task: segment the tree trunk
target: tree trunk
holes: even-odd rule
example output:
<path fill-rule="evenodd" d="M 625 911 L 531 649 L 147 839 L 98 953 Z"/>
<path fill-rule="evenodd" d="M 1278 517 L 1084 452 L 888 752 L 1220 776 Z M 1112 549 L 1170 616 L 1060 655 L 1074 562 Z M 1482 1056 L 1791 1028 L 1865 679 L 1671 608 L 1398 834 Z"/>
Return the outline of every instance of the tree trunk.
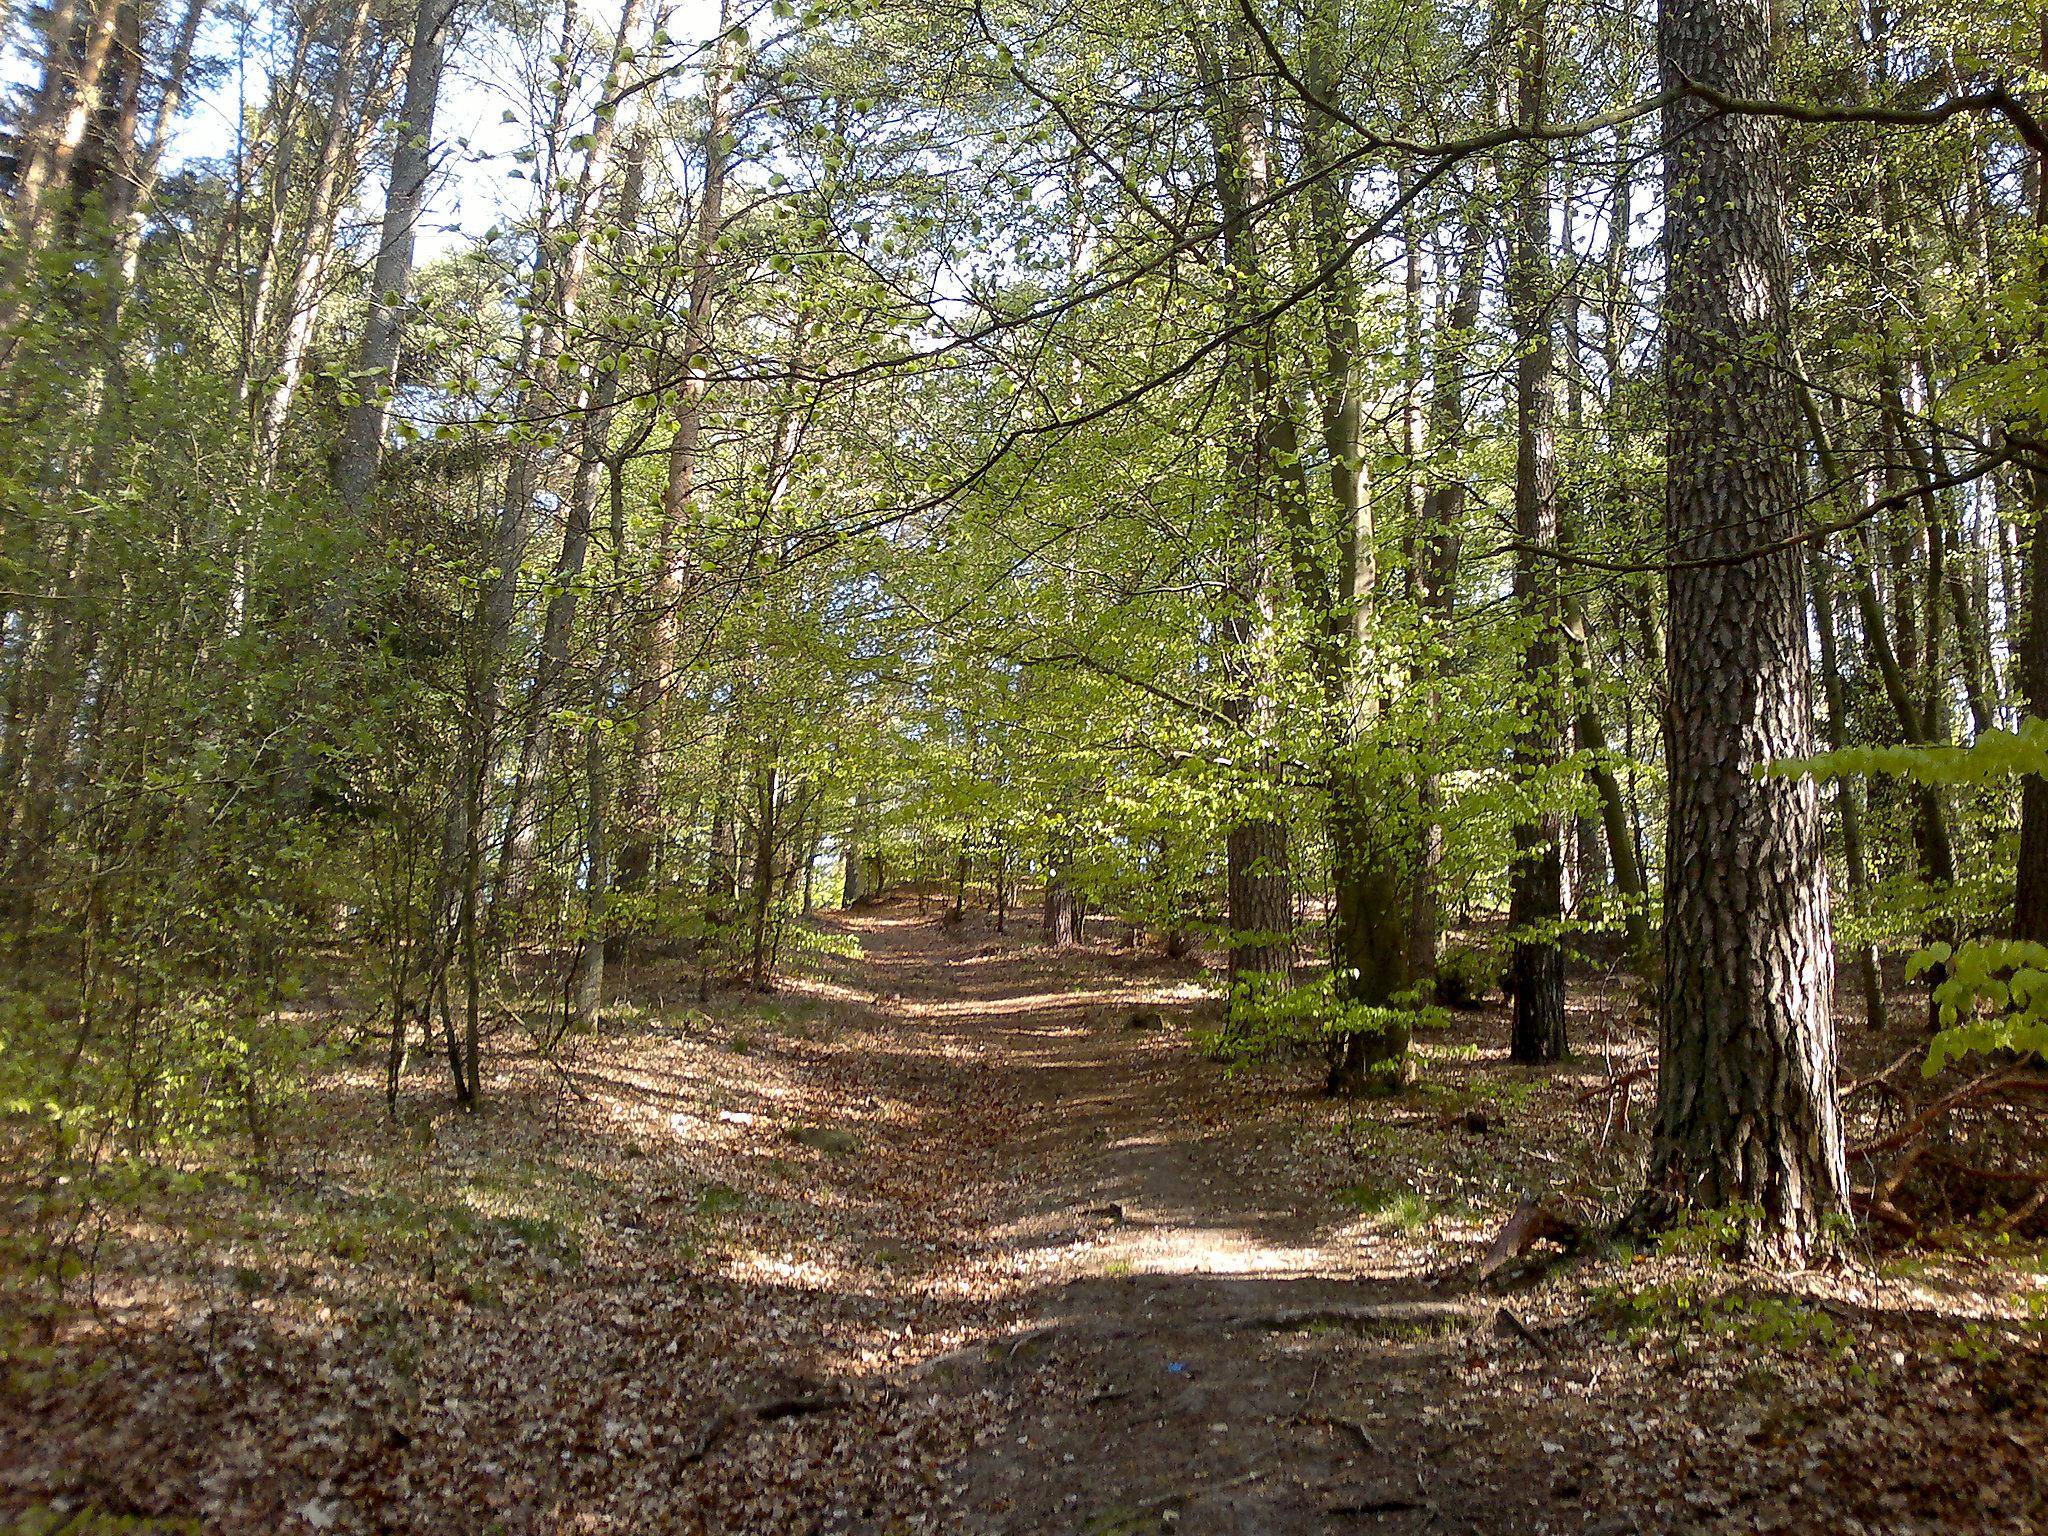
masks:
<path fill-rule="evenodd" d="M 598 710 L 603 706 L 600 699 L 585 730 L 585 868 L 586 916 L 575 989 L 575 1020 L 585 1029 L 597 1024 L 603 998 L 610 871 L 606 818 L 607 778 L 603 728 Z"/>
<path fill-rule="evenodd" d="M 1461 533 L 1467 494 L 1463 468 L 1457 461 L 1465 440 L 1464 381 L 1471 338 L 1479 319 L 1490 227 L 1476 207 L 1466 218 L 1455 287 L 1437 340 L 1426 435 L 1433 455 L 1444 462 L 1425 493 L 1415 559 L 1417 596 L 1437 647 L 1446 644 L 1454 611 L 1462 542 Z M 1437 879 L 1444 848 L 1440 787 L 1434 771 L 1418 776 L 1417 797 L 1421 822 L 1408 919 L 1410 973 L 1427 976 L 1435 971 L 1441 924 Z M 1441 713 L 1434 653 L 1426 664 L 1427 707 L 1432 721 Z"/>
<path fill-rule="evenodd" d="M 762 764 L 756 773 L 756 832 L 750 890 L 752 919 L 750 981 L 755 990 L 764 991 L 769 988 L 768 957 L 768 933 L 775 883 L 775 854 L 780 834 L 778 822 L 780 775 L 778 764 L 771 758 Z"/>
<path fill-rule="evenodd" d="M 1233 339 L 1226 356 L 1232 398 L 1240 414 L 1232 429 L 1227 472 L 1235 567 L 1218 627 L 1223 641 L 1222 665 L 1232 679 L 1221 709 L 1239 727 L 1248 731 L 1266 705 L 1257 677 L 1256 642 L 1264 621 L 1267 583 L 1263 513 L 1270 478 L 1265 433 L 1256 413 L 1270 405 L 1269 334 L 1253 327 Z M 1256 304 L 1261 285 L 1260 210 L 1271 190 L 1271 159 L 1262 100 L 1255 89 L 1232 82 L 1221 62 L 1204 49 L 1203 68 L 1219 207 L 1224 224 L 1222 248 L 1231 314 L 1244 314 Z M 1251 993 L 1288 986 L 1292 968 L 1292 909 L 1285 826 L 1271 816 L 1245 815 L 1226 834 L 1226 924 L 1233 1009 Z M 1225 28 L 1232 65 L 1251 57 L 1239 27 Z"/>
<path fill-rule="evenodd" d="M 1046 883 L 1041 928 L 1042 941 L 1048 948 L 1065 949 L 1078 945 L 1081 939 L 1082 910 L 1078 894 L 1070 883 L 1063 864 L 1056 864 L 1050 869 Z"/>
<path fill-rule="evenodd" d="M 356 397 L 345 422 L 336 466 L 335 487 L 346 509 L 357 514 L 368 504 L 380 466 L 405 328 L 418 225 L 433 164 L 433 135 L 445 59 L 447 26 L 461 0 L 419 0 L 392 151 L 380 240 L 373 266 L 368 314 L 350 385 Z"/>
<path fill-rule="evenodd" d="M 617 398 L 618 369 L 598 368 L 587 386 L 585 407 L 580 420 L 581 452 L 570 497 L 563 538 L 552 574 L 533 677 L 527 693 L 519 761 L 514 773 L 494 884 L 492 924 L 502 934 L 515 923 L 531 883 L 537 847 L 540 796 L 552 751 L 555 728 L 554 700 L 568 672 L 570 644 L 597 508 L 600 469 L 609 461 L 611 421 Z M 643 131 L 633 133 L 617 209 L 624 263 L 630 269 L 636 244 L 632 236 L 640 216 L 650 136 Z"/>
<path fill-rule="evenodd" d="M 2034 519 L 2025 565 L 2025 623 L 2018 655 L 2014 658 L 2023 715 L 2048 720 L 2048 472 L 2036 471 L 2030 477 Z M 2033 774 L 2022 777 L 2018 856 L 2013 937 L 2048 944 L 2048 776 Z M 2048 236 L 2048 152 L 2034 159 L 2035 233 Z M 2048 70 L 2048 16 L 2040 22 L 2040 65 Z M 2038 349 L 2048 340 L 2048 323 L 2038 324 L 2032 341 Z M 2036 278 L 2048 277 L 2048 257 Z"/>
<path fill-rule="evenodd" d="M 704 180 L 698 209 L 684 340 L 685 358 L 677 392 L 677 426 L 669 445 L 660 516 L 651 614 L 638 645 L 629 705 L 636 725 L 621 793 L 622 832 L 618 873 L 622 890 L 642 889 L 653 863 L 660 822 L 659 788 L 665 724 L 663 708 L 675 666 L 689 571 L 695 557 L 694 519 L 699 447 L 705 415 L 707 351 L 712 341 L 725 190 L 732 149 L 735 92 L 739 65 L 728 0 L 720 0 L 717 40 L 706 80 L 706 123 L 703 140 Z"/>
<path fill-rule="evenodd" d="M 1666 975 L 1654 1142 L 1648 1172 L 1650 1209 L 1752 1207 L 1762 1247 L 1801 1262 L 1846 1203 L 1847 1181 L 1831 1010 L 1833 978 L 1826 870 L 1817 787 L 1810 778 L 1759 777 L 1769 762 L 1809 755 L 1812 743 L 1805 604 L 1797 548 L 1756 555 L 1755 548 L 1803 531 L 1796 461 L 1797 403 L 1781 361 L 1789 355 L 1791 262 L 1784 222 L 1785 169 L 1780 125 L 1762 117 L 1719 115 L 1688 99 L 1665 109 L 1667 500 L 1669 649 Z M 1742 98 L 1773 95 L 1768 9 L 1758 0 L 1661 0 L 1658 27 L 1667 85 L 1687 78 Z"/>
<path fill-rule="evenodd" d="M 124 0 L 94 0 L 80 41 L 73 37 L 76 4 L 61 3 L 54 7 L 49 23 L 44 74 L 24 136 L 24 152 L 14 190 L 9 233 L 15 244 L 4 307 L 0 307 L 0 330 L 10 330 L 21 312 L 18 283 L 30 272 L 45 243 L 55 205 L 69 184 L 73 165 L 101 102 L 102 81 L 115 47 Z"/>
<path fill-rule="evenodd" d="M 2036 518 L 2028 546 L 2026 585 L 2026 621 L 2015 671 L 2020 679 L 2023 713 L 2036 719 L 2048 719 L 2048 474 L 2035 477 Z M 2022 777 L 2019 841 L 2013 937 L 2048 944 L 2048 777 L 2033 773 Z"/>
<path fill-rule="evenodd" d="M 1524 145 L 1518 169 L 1518 225 L 1510 278 L 1509 306 L 1517 334 L 1516 411 L 1518 434 L 1515 498 L 1517 542 L 1513 595 L 1525 636 L 1521 667 L 1522 719 L 1513 744 L 1514 771 L 1529 806 L 1515 824 L 1508 977 L 1513 997 L 1511 1060 L 1524 1064 L 1552 1063 L 1570 1054 L 1565 1022 L 1563 956 L 1558 928 L 1563 918 L 1562 815 L 1540 803 L 1556 792 L 1551 778 L 1566 752 L 1559 676 L 1558 519 L 1555 452 L 1550 227 L 1550 174 L 1546 146 Z M 1519 121 L 1544 121 L 1547 74 L 1547 10 L 1540 0 L 1525 17 L 1520 49 Z"/>
<path fill-rule="evenodd" d="M 1591 650 L 1591 629 L 1581 601 L 1574 593 L 1565 599 L 1565 635 L 1573 653 L 1573 688 L 1576 699 L 1574 729 L 1580 750 L 1588 755 L 1587 773 L 1599 798 L 1602 828 L 1617 891 L 1626 904 L 1623 922 L 1629 956 L 1639 967 L 1650 959 L 1651 941 L 1646 890 L 1628 800 L 1610 762 L 1609 739 L 1597 705 Z"/>
<path fill-rule="evenodd" d="M 1823 693 L 1826 706 L 1826 741 L 1830 750 L 1839 751 L 1846 745 L 1845 710 L 1831 579 L 1823 551 L 1816 545 L 1808 557 L 1815 625 L 1820 640 Z M 1869 884 L 1857 786 L 1848 775 L 1837 780 L 1836 792 L 1851 898 L 1860 908 L 1867 899 Z M 1855 964 L 1864 999 L 1866 1022 L 1874 1033 L 1886 1027 L 1886 1011 L 1876 945 L 1866 940 L 1855 947 Z"/>
<path fill-rule="evenodd" d="M 356 0 L 338 49 L 326 120 L 310 189 L 303 235 L 299 242 L 286 301 L 283 336 L 256 427 L 256 476 L 259 487 L 267 488 L 273 479 L 283 434 L 304 372 L 307 355 L 314 338 L 327 265 L 331 255 L 340 207 L 346 148 L 355 122 L 354 79 L 370 20 L 371 0 Z"/>

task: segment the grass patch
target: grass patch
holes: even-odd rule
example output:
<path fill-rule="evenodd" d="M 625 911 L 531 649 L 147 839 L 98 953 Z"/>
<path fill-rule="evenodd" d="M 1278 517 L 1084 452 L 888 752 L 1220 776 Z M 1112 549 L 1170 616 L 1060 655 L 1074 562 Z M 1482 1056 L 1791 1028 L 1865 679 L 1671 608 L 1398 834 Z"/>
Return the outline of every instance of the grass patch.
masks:
<path fill-rule="evenodd" d="M 698 1216 L 708 1220 L 715 1220 L 727 1214 L 742 1209 L 746 1202 L 745 1198 L 740 1192 L 724 1184 L 715 1183 L 706 1186 L 698 1195 L 696 1206 Z"/>
<path fill-rule="evenodd" d="M 1413 1190 L 1393 1189 L 1363 1181 L 1337 1191 L 1339 1202 L 1362 1215 L 1412 1234 L 1426 1226 L 1434 1213 L 1430 1203 Z"/>

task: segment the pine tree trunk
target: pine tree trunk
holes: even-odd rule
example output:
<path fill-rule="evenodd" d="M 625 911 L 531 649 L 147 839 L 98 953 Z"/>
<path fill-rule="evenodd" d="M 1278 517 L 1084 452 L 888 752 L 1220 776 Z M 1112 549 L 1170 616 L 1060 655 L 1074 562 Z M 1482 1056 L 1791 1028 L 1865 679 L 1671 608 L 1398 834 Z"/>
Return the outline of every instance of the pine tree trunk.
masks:
<path fill-rule="evenodd" d="M 1791 267 L 1785 224 L 1782 128 L 1767 118 L 1715 114 L 1689 99 L 1665 110 L 1667 497 L 1669 648 L 1666 978 L 1648 1206 L 1754 1209 L 1761 1246 L 1791 1261 L 1802 1261 L 1846 1202 L 1847 1182 L 1831 1011 L 1833 979 L 1826 868 L 1817 788 L 1810 778 L 1759 777 L 1770 761 L 1807 756 L 1812 748 L 1805 603 L 1797 548 L 1752 552 L 1803 530 L 1796 460 L 1797 406 L 1782 360 L 1789 356 Z M 1769 9 L 1758 0 L 1661 0 L 1658 29 L 1668 84 L 1690 79 L 1738 97 L 1772 96 Z"/>
<path fill-rule="evenodd" d="M 1232 430 L 1227 471 L 1235 567 L 1220 624 L 1223 668 L 1232 678 L 1221 709 L 1241 729 L 1249 729 L 1264 707 L 1256 671 L 1255 646 L 1264 619 L 1267 581 L 1262 512 L 1268 497 L 1270 469 L 1259 412 L 1270 407 L 1269 336 L 1255 327 L 1232 341 L 1226 360 L 1232 398 L 1240 414 Z M 1271 192 L 1271 161 L 1262 98 L 1232 78 L 1251 52 L 1239 28 L 1226 27 L 1231 67 L 1205 53 L 1203 65 L 1219 206 L 1224 225 L 1222 253 L 1232 314 L 1243 314 L 1256 304 L 1262 281 L 1258 210 Z M 1285 989 L 1292 977 L 1292 912 L 1285 826 L 1269 816 L 1244 816 L 1226 832 L 1225 861 L 1229 980 L 1234 998 L 1243 990 Z"/>

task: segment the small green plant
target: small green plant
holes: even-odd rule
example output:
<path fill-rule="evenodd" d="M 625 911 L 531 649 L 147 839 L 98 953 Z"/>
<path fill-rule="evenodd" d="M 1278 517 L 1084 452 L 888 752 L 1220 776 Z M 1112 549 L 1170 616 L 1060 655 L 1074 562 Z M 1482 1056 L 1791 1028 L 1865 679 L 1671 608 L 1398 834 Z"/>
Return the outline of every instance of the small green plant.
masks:
<path fill-rule="evenodd" d="M 1415 1028 L 1440 1026 L 1448 1016 L 1413 990 L 1397 994 L 1383 1004 L 1358 1003 L 1338 995 L 1335 977 L 1327 975 L 1308 984 L 1290 987 L 1263 977 L 1246 978 L 1233 986 L 1227 1023 L 1220 1031 L 1196 1033 L 1197 1046 L 1210 1058 L 1236 1067 L 1286 1051 L 1334 1058 L 1355 1036 L 1392 1035 L 1405 1041 Z M 1379 1086 L 1394 1090 L 1404 1085 L 1410 1065 L 1405 1049 L 1384 1066 L 1393 1079 Z"/>
<path fill-rule="evenodd" d="M 1657 1249 L 1661 1255 L 1721 1259 L 1739 1257 L 1747 1246 L 1750 1236 L 1762 1222 L 1764 1212 L 1758 1207 L 1737 1202 L 1721 1208 L 1687 1210 L 1658 1240 Z"/>
<path fill-rule="evenodd" d="M 1336 1195 L 1339 1201 L 1362 1215 L 1378 1219 L 1382 1223 L 1412 1234 L 1426 1226 L 1433 1213 L 1430 1203 L 1417 1192 L 1407 1189 L 1391 1189 L 1365 1181 L 1339 1190 Z"/>

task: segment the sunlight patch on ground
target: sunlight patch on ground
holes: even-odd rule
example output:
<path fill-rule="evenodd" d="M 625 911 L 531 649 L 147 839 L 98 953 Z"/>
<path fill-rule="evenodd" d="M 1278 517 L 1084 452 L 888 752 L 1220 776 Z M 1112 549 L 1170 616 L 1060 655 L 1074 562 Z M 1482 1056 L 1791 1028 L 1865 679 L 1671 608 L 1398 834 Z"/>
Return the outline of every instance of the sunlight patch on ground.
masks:
<path fill-rule="evenodd" d="M 1179 1227 L 1140 1233 L 1097 1250 L 1097 1271 L 1106 1274 L 1258 1276 L 1273 1278 L 1301 1276 L 1327 1270 L 1331 1257 L 1321 1245 L 1268 1244 L 1226 1229 Z"/>

